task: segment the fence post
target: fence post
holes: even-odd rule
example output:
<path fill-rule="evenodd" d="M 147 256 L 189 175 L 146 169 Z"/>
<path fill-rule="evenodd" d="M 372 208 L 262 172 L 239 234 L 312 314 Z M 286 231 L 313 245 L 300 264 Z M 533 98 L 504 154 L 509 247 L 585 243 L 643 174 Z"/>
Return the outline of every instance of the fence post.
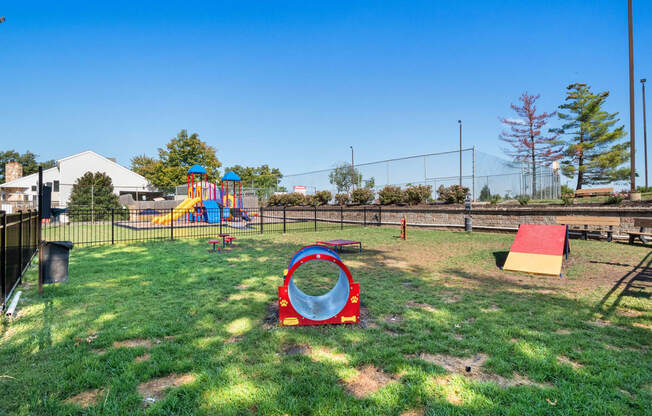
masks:
<path fill-rule="evenodd" d="M 366 207 L 363 207 L 363 227 L 366 227 Z"/>
<path fill-rule="evenodd" d="M 378 226 L 382 226 L 382 206 L 379 205 L 378 216 Z"/>
<path fill-rule="evenodd" d="M 264 232 L 264 218 L 263 220 L 264 212 L 264 208 L 265 207 L 261 206 L 259 211 L 260 223 L 260 233 L 263 234 Z"/>
<path fill-rule="evenodd" d="M 19 231 L 18 247 L 19 263 L 19 281 L 21 280 L 20 276 L 22 276 L 24 255 L 23 250 L 23 210 L 18 211 L 19 217 L 18 225 Z"/>
<path fill-rule="evenodd" d="M 174 240 L 174 225 L 173 227 L 174 219 L 173 221 L 174 208 L 170 208 L 170 239 L 173 240 Z"/>
<path fill-rule="evenodd" d="M 111 211 L 111 243 L 113 246 L 114 242 L 114 208 L 112 208 Z"/>
<path fill-rule="evenodd" d="M 6 287 L 6 245 L 6 211 L 0 211 L 0 284 L 2 299 L 0 299 L 4 310 L 6 300 L 5 297 Z"/>
<path fill-rule="evenodd" d="M 286 206 L 283 206 L 283 233 L 286 233 Z"/>
<path fill-rule="evenodd" d="M 342 231 L 343 227 L 343 207 L 341 204 L 340 209 L 340 228 Z"/>
<path fill-rule="evenodd" d="M 314 231 L 317 231 L 317 208 L 318 207 L 314 206 Z"/>

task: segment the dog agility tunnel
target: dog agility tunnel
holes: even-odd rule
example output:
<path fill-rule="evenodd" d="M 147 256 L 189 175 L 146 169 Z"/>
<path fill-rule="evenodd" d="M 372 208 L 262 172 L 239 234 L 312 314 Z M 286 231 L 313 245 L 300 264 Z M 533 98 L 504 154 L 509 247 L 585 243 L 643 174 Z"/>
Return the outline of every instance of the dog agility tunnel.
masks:
<path fill-rule="evenodd" d="M 351 323 L 360 322 L 359 284 L 353 281 L 351 273 L 341 260 L 337 253 L 329 248 L 318 245 L 311 245 L 302 248 L 294 254 L 285 273 L 283 286 L 279 286 L 279 324 L 286 326 Z M 325 261 L 334 263 L 339 269 L 339 277 L 334 287 L 324 295 L 316 296 L 308 295 L 300 290 L 294 282 L 293 275 L 298 268 L 311 261 Z"/>

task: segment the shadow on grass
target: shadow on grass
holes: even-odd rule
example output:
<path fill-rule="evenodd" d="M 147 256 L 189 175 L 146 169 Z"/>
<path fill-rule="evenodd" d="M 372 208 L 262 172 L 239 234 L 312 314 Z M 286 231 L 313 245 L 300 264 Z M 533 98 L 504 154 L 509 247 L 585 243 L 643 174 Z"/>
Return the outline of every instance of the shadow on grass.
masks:
<path fill-rule="evenodd" d="M 495 261 L 496 266 L 500 269 L 502 269 L 506 261 L 507 257 L 509 253 L 508 251 L 496 251 L 498 252 L 493 252 L 493 254 Z"/>

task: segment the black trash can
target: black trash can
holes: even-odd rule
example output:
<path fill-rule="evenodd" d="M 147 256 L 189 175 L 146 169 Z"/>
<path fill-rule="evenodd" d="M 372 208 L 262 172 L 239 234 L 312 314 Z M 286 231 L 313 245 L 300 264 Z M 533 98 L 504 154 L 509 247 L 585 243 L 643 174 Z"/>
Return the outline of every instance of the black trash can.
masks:
<path fill-rule="evenodd" d="M 43 284 L 64 282 L 68 280 L 69 251 L 73 248 L 73 243 L 69 241 L 48 241 L 42 243 L 41 249 L 42 251 L 43 273 Z"/>

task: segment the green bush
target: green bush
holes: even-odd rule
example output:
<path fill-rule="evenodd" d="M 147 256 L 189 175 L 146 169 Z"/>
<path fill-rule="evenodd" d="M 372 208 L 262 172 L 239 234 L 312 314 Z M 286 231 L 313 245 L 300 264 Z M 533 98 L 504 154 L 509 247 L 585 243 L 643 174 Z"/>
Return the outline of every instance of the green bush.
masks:
<path fill-rule="evenodd" d="M 501 198 L 500 195 L 496 194 L 490 197 L 489 201 L 491 205 L 497 205 L 499 201 L 500 203 Z"/>
<path fill-rule="evenodd" d="M 339 193 L 335 195 L 335 199 L 339 205 L 345 205 L 349 203 L 350 202 L 349 195 L 346 193 Z"/>
<path fill-rule="evenodd" d="M 563 190 L 563 185 L 562 188 L 562 196 L 561 194 L 562 205 L 567 206 L 569 206 L 573 204 L 574 200 L 574 192 L 568 192 L 564 193 Z"/>
<path fill-rule="evenodd" d="M 570 194 L 574 196 L 574 191 L 572 188 L 567 185 L 563 184 L 562 186 L 561 184 L 561 193 L 562 195 L 566 194 Z"/>
<path fill-rule="evenodd" d="M 297 193 L 288 193 L 284 194 L 273 195 L 267 201 L 268 206 L 275 206 L 279 205 L 286 206 L 296 206 L 304 204 L 306 202 L 306 198 L 303 194 Z"/>
<path fill-rule="evenodd" d="M 517 198 L 517 200 L 521 206 L 527 206 L 530 200 L 530 196 L 528 195 L 519 195 Z"/>
<path fill-rule="evenodd" d="M 75 222 L 82 221 L 92 221 L 116 219 L 124 220 L 128 218 L 128 211 L 124 210 L 120 203 L 117 195 L 115 195 L 111 177 L 102 172 L 87 172 L 78 178 L 73 186 L 68 207 L 68 211 L 70 220 Z"/>
<path fill-rule="evenodd" d="M 372 202 L 374 198 L 374 194 L 372 190 L 365 188 L 357 188 L 351 192 L 351 200 L 355 203 L 359 204 L 364 205 L 368 204 Z"/>
<path fill-rule="evenodd" d="M 379 200 L 380 204 L 385 205 L 395 204 L 402 203 L 405 199 L 405 193 L 401 188 L 397 186 L 388 185 L 381 189 L 378 193 Z"/>
<path fill-rule="evenodd" d="M 319 201 L 319 205 L 325 205 L 329 203 L 332 198 L 332 195 L 330 191 L 324 190 L 323 191 L 319 191 L 315 193 L 315 198 Z"/>
<path fill-rule="evenodd" d="M 431 197 L 432 191 L 432 187 L 429 185 L 417 185 L 407 187 L 404 192 L 405 201 L 412 205 L 416 205 L 418 204 L 427 202 Z"/>
<path fill-rule="evenodd" d="M 458 185 L 452 185 L 448 187 L 441 185 L 438 189 L 439 199 L 448 203 L 464 203 L 467 196 L 469 192 L 469 188 Z"/>
<path fill-rule="evenodd" d="M 626 195 L 622 193 L 616 193 L 614 194 L 609 196 L 606 201 L 605 203 L 611 205 L 619 205 L 626 199 Z"/>

